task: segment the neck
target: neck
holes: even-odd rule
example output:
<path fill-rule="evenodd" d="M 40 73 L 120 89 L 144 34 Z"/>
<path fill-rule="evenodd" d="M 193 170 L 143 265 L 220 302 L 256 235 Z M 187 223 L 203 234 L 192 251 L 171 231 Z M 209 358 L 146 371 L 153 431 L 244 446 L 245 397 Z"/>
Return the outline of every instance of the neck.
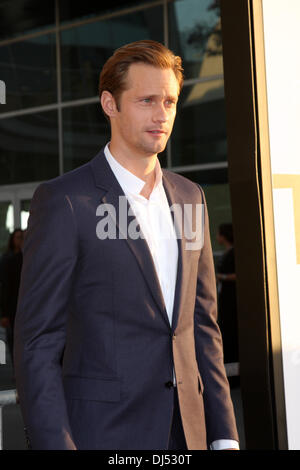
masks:
<path fill-rule="evenodd" d="M 152 180 L 155 181 L 155 167 L 157 159 L 157 154 L 149 155 L 137 154 L 130 151 L 130 149 L 121 148 L 120 146 L 115 144 L 112 139 L 109 145 L 109 149 L 114 158 L 125 168 L 139 178 L 146 182 L 146 183 Z"/>

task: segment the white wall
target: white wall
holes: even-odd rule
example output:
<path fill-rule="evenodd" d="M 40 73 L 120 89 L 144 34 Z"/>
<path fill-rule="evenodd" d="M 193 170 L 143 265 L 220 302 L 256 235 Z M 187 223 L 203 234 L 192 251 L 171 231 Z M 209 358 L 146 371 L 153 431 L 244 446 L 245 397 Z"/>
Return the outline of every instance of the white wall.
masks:
<path fill-rule="evenodd" d="M 299 254 L 300 224 L 300 102 L 300 0 L 262 0 L 263 9 L 267 89 L 271 162 L 271 169 L 273 177 L 273 194 L 279 300 L 282 343 L 282 349 L 288 440 L 289 449 L 300 449 L 300 259 Z M 299 175 L 298 179 L 290 175 Z"/>

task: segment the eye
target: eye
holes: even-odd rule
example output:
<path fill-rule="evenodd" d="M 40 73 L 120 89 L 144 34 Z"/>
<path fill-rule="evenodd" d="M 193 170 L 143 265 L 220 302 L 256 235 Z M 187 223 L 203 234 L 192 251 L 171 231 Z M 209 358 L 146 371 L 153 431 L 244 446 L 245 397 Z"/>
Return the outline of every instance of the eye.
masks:
<path fill-rule="evenodd" d="M 176 104 L 175 100 L 169 99 L 171 100 L 167 100 L 166 103 L 166 104 L 168 107 L 175 106 Z"/>

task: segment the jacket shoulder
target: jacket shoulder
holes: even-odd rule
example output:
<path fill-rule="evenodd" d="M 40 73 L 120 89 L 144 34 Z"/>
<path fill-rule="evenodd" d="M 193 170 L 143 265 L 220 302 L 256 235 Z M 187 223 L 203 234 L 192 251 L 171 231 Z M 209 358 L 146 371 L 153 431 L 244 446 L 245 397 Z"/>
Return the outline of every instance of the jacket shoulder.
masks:
<path fill-rule="evenodd" d="M 90 162 L 88 162 L 73 170 L 67 172 L 61 175 L 40 184 L 51 191 L 59 191 L 61 190 L 65 192 L 69 192 L 78 189 L 83 186 L 86 182 L 91 180 L 92 176 L 91 170 L 91 166 Z"/>

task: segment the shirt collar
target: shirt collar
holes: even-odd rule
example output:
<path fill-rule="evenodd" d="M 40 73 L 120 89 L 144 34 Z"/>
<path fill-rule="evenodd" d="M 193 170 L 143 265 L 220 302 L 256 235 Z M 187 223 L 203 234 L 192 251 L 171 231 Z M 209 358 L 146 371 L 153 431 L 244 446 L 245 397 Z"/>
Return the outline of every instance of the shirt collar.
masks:
<path fill-rule="evenodd" d="M 114 158 L 109 149 L 109 143 L 105 146 L 104 153 L 106 158 L 114 174 L 123 190 L 125 194 L 128 193 L 138 196 L 145 184 L 145 181 L 139 178 L 124 167 Z M 151 194 L 152 195 L 157 188 L 162 184 L 162 172 L 159 160 L 157 157 L 155 168 L 155 184 Z"/>

